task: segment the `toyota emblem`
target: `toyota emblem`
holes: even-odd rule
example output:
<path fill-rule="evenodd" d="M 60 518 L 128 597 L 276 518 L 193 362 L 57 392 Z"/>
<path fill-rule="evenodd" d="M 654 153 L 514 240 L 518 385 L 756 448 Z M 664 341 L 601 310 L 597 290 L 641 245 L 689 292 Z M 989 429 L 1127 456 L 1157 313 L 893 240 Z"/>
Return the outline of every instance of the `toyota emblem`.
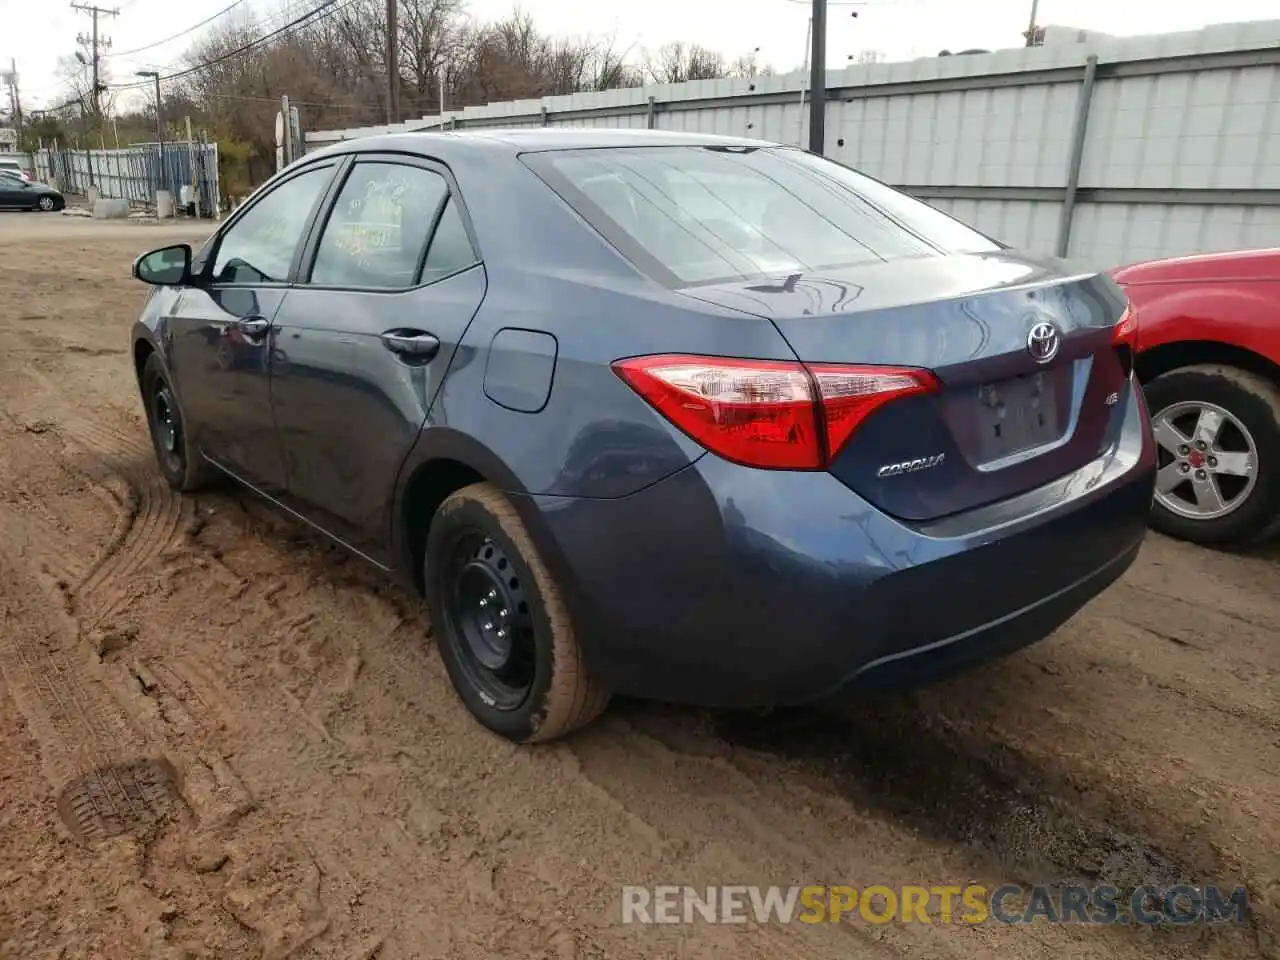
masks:
<path fill-rule="evenodd" d="M 1032 358 L 1038 363 L 1043 364 L 1050 362 L 1059 352 L 1061 345 L 1061 336 L 1059 330 L 1052 322 L 1042 321 L 1036 323 L 1031 329 L 1027 338 L 1027 349 Z"/>

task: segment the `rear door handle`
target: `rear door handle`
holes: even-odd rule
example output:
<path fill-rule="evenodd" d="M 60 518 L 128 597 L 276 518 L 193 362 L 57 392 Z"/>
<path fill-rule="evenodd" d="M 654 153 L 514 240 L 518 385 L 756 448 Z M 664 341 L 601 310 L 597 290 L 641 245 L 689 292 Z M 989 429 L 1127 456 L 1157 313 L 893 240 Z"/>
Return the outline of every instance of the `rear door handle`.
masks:
<path fill-rule="evenodd" d="M 385 332 L 381 337 L 384 346 L 392 352 L 404 358 L 424 362 L 431 360 L 440 350 L 440 342 L 437 337 L 424 331 L 408 329 L 398 329 Z"/>
<path fill-rule="evenodd" d="M 256 339 L 265 336 L 270 329 L 270 321 L 260 316 L 248 316 L 238 319 L 235 323 L 235 327 L 241 331 L 247 338 Z"/>

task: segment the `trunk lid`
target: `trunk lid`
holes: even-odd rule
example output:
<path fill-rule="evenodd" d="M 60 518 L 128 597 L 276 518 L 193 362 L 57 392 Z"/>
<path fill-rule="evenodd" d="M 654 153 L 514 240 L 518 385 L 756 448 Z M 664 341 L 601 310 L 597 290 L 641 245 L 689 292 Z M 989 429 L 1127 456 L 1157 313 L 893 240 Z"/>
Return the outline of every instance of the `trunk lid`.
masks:
<path fill-rule="evenodd" d="M 1066 474 L 1098 456 L 1118 430 L 1129 375 L 1111 335 L 1126 303 L 1122 290 L 1104 273 L 1074 273 L 1060 261 L 1003 252 L 903 260 L 766 279 L 685 288 L 685 295 L 770 319 L 804 362 L 895 365 L 929 369 L 939 378 L 940 391 L 890 402 L 862 423 L 831 464 L 833 475 L 883 511 L 906 520 L 929 520 L 1011 497 Z M 1032 354 L 1033 348 L 1050 348 L 1056 335 L 1057 349 L 1046 362 Z M 1032 341 L 1032 330 L 1051 336 Z"/>

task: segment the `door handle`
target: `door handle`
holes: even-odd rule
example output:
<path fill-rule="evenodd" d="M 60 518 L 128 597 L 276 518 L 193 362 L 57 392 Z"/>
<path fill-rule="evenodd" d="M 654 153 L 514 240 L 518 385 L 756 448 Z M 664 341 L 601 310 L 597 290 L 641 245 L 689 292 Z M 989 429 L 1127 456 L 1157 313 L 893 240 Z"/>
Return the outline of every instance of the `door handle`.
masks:
<path fill-rule="evenodd" d="M 402 329 L 383 332 L 381 339 L 385 347 L 392 352 L 404 358 L 424 362 L 431 360 L 440 350 L 440 340 L 432 334 L 423 331 Z"/>
<path fill-rule="evenodd" d="M 241 331 L 247 338 L 254 339 L 260 338 L 266 335 L 270 327 L 270 323 L 266 318 L 259 316 L 246 316 L 235 321 L 235 327 Z"/>

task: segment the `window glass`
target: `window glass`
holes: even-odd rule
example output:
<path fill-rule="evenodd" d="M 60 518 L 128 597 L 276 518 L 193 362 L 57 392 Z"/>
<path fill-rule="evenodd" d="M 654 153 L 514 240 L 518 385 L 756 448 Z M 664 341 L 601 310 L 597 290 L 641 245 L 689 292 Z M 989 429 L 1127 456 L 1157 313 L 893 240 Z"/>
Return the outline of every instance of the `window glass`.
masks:
<path fill-rule="evenodd" d="M 401 289 L 414 285 L 432 222 L 449 189 L 443 176 L 420 167 L 391 163 L 358 163 L 343 186 L 320 239 L 310 280 L 315 284 Z"/>
<path fill-rule="evenodd" d="M 526 155 L 526 163 L 567 187 L 566 200 L 605 235 L 623 247 L 634 247 L 681 284 L 778 276 L 849 265 L 954 252 L 999 249 L 991 241 L 927 205 L 826 160 L 788 149 L 728 149 L 695 146 L 556 151 Z"/>
<path fill-rule="evenodd" d="M 293 257 L 313 208 L 327 185 L 333 169 L 327 166 L 302 173 L 277 187 L 252 206 L 228 231 L 220 240 L 212 275 L 214 282 L 237 283 L 286 282 Z"/>
<path fill-rule="evenodd" d="M 450 199 L 442 214 L 432 239 L 424 267 L 422 281 L 429 282 L 448 276 L 475 264 L 477 259 L 456 202 Z"/>
<path fill-rule="evenodd" d="M 840 185 L 856 192 L 943 251 L 958 253 L 990 252 L 1000 249 L 998 245 L 962 222 L 930 205 L 839 163 L 798 150 L 787 151 L 788 158 L 815 175 L 828 178 Z"/>

